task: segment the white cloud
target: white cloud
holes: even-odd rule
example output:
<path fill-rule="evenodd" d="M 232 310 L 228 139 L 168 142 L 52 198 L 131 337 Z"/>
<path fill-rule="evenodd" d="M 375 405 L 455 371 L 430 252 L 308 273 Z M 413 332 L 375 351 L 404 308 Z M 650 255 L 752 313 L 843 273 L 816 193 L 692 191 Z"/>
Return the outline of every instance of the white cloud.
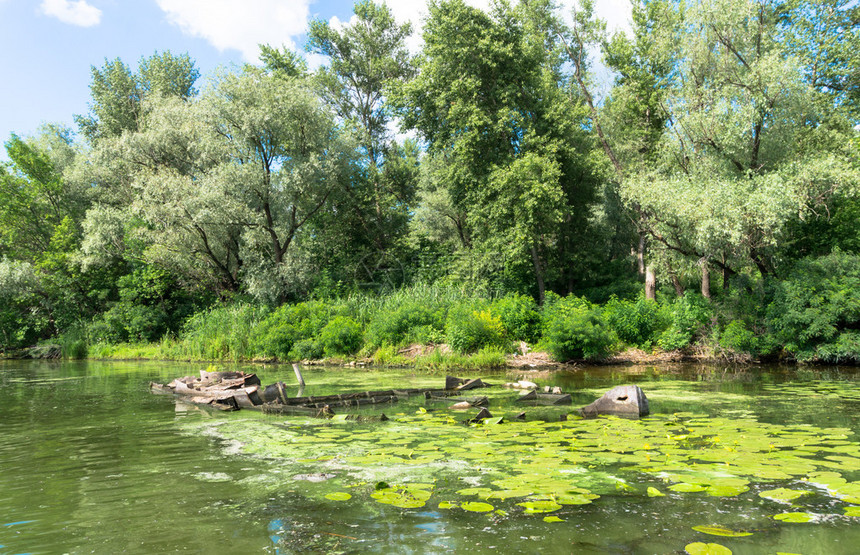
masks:
<path fill-rule="evenodd" d="M 258 44 L 265 43 L 275 46 L 285 45 L 296 50 L 296 40 L 304 35 L 307 29 L 310 15 L 309 6 L 314 0 L 155 0 L 159 7 L 164 11 L 169 22 L 179 27 L 184 33 L 205 39 L 219 50 L 238 50 L 246 61 L 253 62 L 258 60 Z M 397 21 L 412 21 L 414 33 L 409 42 L 410 49 L 416 53 L 421 47 L 421 30 L 427 14 L 427 0 L 388 0 L 388 4 Z M 610 32 L 616 29 L 629 30 L 630 8 L 629 0 L 596 0 L 595 7 L 597 15 L 607 20 Z M 78 9 L 82 6 L 92 8 L 83 0 L 74 3 L 66 0 L 45 0 L 43 6 L 50 4 Z M 560 0 L 561 12 L 566 18 L 576 0 Z M 468 4 L 486 10 L 490 8 L 491 0 L 466 0 Z M 332 26 L 339 29 L 348 23 L 333 17 L 330 21 Z M 312 66 L 319 64 L 322 60 L 309 60 Z"/>
<path fill-rule="evenodd" d="M 427 0 L 389 0 L 388 4 L 396 19 L 401 22 L 408 21 L 412 22 L 415 33 L 409 43 L 410 50 L 414 52 L 420 49 L 421 45 L 420 35 L 424 20 L 427 15 Z M 629 32 L 631 28 L 631 5 L 630 0 L 595 0 L 595 14 L 607 22 L 607 28 L 610 34 L 618 30 Z M 559 13 L 566 20 L 570 20 L 570 13 L 577 0 L 559 0 Z M 491 0 L 465 0 L 469 5 L 489 11 L 492 4 Z"/>
<path fill-rule="evenodd" d="M 96 25 L 100 23 L 102 14 L 101 10 L 91 5 L 85 0 L 79 0 L 75 1 L 67 0 L 43 0 L 40 6 L 41 11 L 46 15 L 54 17 L 65 23 L 83 27 L 88 27 Z"/>
<path fill-rule="evenodd" d="M 264 42 L 276 47 L 283 45 L 295 49 L 295 39 L 306 31 L 309 14 L 309 0 L 156 0 L 157 4 L 166 14 L 169 22 L 180 27 L 184 33 L 205 39 L 220 51 L 233 49 L 240 51 L 245 60 L 252 62 L 258 60 L 259 50 L 258 45 Z"/>

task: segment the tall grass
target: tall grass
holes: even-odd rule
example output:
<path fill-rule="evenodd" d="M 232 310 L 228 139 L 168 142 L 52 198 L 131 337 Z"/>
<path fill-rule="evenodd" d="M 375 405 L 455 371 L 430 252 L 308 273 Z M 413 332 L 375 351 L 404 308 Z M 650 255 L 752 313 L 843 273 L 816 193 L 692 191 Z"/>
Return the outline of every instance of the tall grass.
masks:
<path fill-rule="evenodd" d="M 194 360 L 252 360 L 257 354 L 253 348 L 254 330 L 267 314 L 267 310 L 263 307 L 246 304 L 217 306 L 193 316 L 187 321 L 176 344 L 171 346 L 175 358 Z"/>

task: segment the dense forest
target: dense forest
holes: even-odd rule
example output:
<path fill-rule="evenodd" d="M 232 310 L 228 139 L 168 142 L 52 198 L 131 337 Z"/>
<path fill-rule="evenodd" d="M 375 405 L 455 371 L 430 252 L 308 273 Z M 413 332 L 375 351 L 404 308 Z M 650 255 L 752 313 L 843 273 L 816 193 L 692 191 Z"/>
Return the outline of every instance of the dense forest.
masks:
<path fill-rule="evenodd" d="M 569 14 L 547 0 L 497 1 L 488 13 L 456 0 L 430 0 L 419 53 L 406 48 L 414 29 L 395 20 L 386 5 L 363 0 L 343 28 L 315 20 L 308 29 L 307 52 L 326 56 L 326 65 L 311 71 L 301 53 L 261 44 L 259 64 L 228 68 L 203 80 L 190 55 L 158 52 L 131 65 L 117 58 L 92 68 L 90 113 L 75 116 L 76 130 L 49 124 L 33 137 L 11 136 L 4 144 L 9 161 L 0 166 L 0 352 L 16 356 L 59 344 L 68 357 L 111 356 L 146 343 L 151 356 L 202 359 L 309 358 L 362 355 L 380 363 L 396 362 L 402 346 L 447 343 L 456 355 L 477 353 L 483 363 L 497 362 L 523 342 L 549 351 L 556 360 L 600 358 L 633 346 L 649 352 L 683 349 L 736 360 L 763 358 L 860 363 L 860 9 L 851 0 L 633 0 L 632 32 L 609 35 L 587 0 Z"/>

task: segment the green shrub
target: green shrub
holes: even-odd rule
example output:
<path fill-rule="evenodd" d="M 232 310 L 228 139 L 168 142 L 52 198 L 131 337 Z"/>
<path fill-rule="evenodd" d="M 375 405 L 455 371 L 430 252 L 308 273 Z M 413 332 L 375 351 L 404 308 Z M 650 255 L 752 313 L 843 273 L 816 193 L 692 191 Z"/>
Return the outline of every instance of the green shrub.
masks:
<path fill-rule="evenodd" d="M 590 310 L 594 307 L 590 302 L 583 298 L 572 295 L 562 297 L 552 292 L 546 292 L 545 299 L 542 307 L 541 316 L 541 325 L 542 335 L 545 337 L 551 325 L 556 319 L 575 314 L 582 310 Z"/>
<path fill-rule="evenodd" d="M 160 306 L 138 305 L 125 302 L 119 302 L 93 321 L 88 330 L 91 342 L 108 342 L 112 343 L 135 342 L 149 342 L 156 341 L 169 332 L 169 316 Z"/>
<path fill-rule="evenodd" d="M 832 363 L 849 362 L 860 362 L 860 349 L 858 345 L 858 330 L 860 326 L 860 255 L 848 254 L 837 250 L 826 256 L 804 259 L 798 262 L 786 280 L 776 284 L 774 297 L 767 310 L 767 320 L 776 337 L 784 346 L 786 350 L 802 361 L 819 361 Z"/>
<path fill-rule="evenodd" d="M 563 362 L 574 359 L 598 359 L 606 357 L 611 353 L 617 338 L 605 321 L 600 309 L 580 305 L 573 301 L 565 304 L 571 305 L 561 310 L 554 311 L 552 318 L 548 321 L 543 342 L 547 350 L 555 360 Z"/>
<path fill-rule="evenodd" d="M 322 345 L 318 342 L 311 339 L 301 339 L 294 344 L 287 356 L 288 360 L 314 360 L 322 358 L 324 353 Z"/>
<path fill-rule="evenodd" d="M 721 349 L 730 353 L 737 354 L 748 354 L 754 357 L 758 355 L 760 343 L 759 339 L 753 331 L 749 330 L 743 321 L 739 320 L 733 320 L 726 325 L 719 335 L 719 345 Z"/>
<path fill-rule="evenodd" d="M 452 350 L 459 353 L 471 353 L 485 347 L 495 347 L 499 349 L 507 349 L 511 345 L 505 335 L 505 331 L 500 319 L 492 315 L 489 310 L 474 309 L 470 306 L 463 306 L 451 310 L 448 315 L 448 320 L 446 326 L 446 334 L 448 343 Z"/>
<path fill-rule="evenodd" d="M 604 315 L 610 327 L 624 343 L 649 351 L 658 340 L 662 332 L 667 326 L 666 319 L 655 301 L 647 299 L 643 296 L 634 301 L 628 300 L 620 300 L 616 297 L 612 297 L 604 307 Z"/>
<path fill-rule="evenodd" d="M 319 301 L 311 301 L 290 305 L 283 305 L 267 316 L 254 331 L 253 348 L 260 355 L 277 357 L 283 360 L 298 358 L 290 354 L 296 343 L 302 340 L 315 340 L 332 316 L 333 310 L 331 306 L 325 302 Z M 313 357 L 303 356 L 299 359 L 319 358 L 319 356 Z"/>
<path fill-rule="evenodd" d="M 319 341 L 323 348 L 324 352 L 327 356 L 348 355 L 358 351 L 362 344 L 362 329 L 360 325 L 351 318 L 344 316 L 337 316 L 328 322 L 325 327 L 321 330 L 319 337 Z"/>
<path fill-rule="evenodd" d="M 520 294 L 509 294 L 492 302 L 490 306 L 490 312 L 499 318 L 508 337 L 513 340 L 524 341 L 531 343 L 536 341 L 539 336 L 541 319 L 537 304 L 532 297 Z"/>
<path fill-rule="evenodd" d="M 695 339 L 702 336 L 713 315 L 713 308 L 709 302 L 699 295 L 687 293 L 662 307 L 663 317 L 670 321 L 669 325 L 659 336 L 657 343 L 660 348 L 667 351 L 682 349 L 691 345 Z"/>
<path fill-rule="evenodd" d="M 432 306 L 409 300 L 404 303 L 394 307 L 383 305 L 372 317 L 367 327 L 366 337 L 368 344 L 372 347 L 379 347 L 388 344 L 398 346 L 414 343 L 425 343 L 430 342 L 431 338 L 437 339 L 444 328 L 446 307 Z"/>

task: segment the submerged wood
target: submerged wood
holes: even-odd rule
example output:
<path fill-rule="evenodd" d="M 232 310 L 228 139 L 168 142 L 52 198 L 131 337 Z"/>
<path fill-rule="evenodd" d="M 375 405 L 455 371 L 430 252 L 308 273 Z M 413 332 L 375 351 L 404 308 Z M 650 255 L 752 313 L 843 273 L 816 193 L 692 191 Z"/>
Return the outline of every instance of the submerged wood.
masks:
<path fill-rule="evenodd" d="M 458 391 L 464 391 L 478 388 L 489 387 L 488 385 L 483 382 L 480 378 L 469 380 L 455 388 Z"/>
<path fill-rule="evenodd" d="M 529 403 L 535 405 L 568 405 L 572 403 L 572 398 L 570 394 L 540 393 L 534 390 L 533 390 L 528 393 L 520 396 L 517 400 L 517 402 Z"/>
<path fill-rule="evenodd" d="M 492 415 L 487 408 L 481 408 L 477 415 L 471 419 L 467 420 L 466 423 L 480 423 L 484 419 L 488 418 L 492 418 Z"/>
<path fill-rule="evenodd" d="M 151 383 L 150 388 L 153 393 L 179 396 L 193 403 L 213 406 L 223 410 L 251 409 L 276 414 L 297 414 L 326 417 L 334 415 L 332 408 L 357 407 L 371 405 L 397 403 L 400 399 L 422 394 L 429 399 L 441 398 L 447 400 L 461 390 L 487 386 L 479 379 L 446 378 L 446 386 L 456 380 L 457 385 L 448 391 L 428 388 L 393 389 L 378 391 L 368 391 L 319 396 L 307 396 L 289 397 L 284 382 L 279 382 L 263 387 L 256 375 L 242 372 L 215 372 L 201 371 L 199 377 L 187 376 L 173 380 L 168 384 Z M 488 401 L 485 396 L 462 400 L 477 406 L 487 405 Z"/>
<path fill-rule="evenodd" d="M 462 397 L 441 397 L 431 396 L 426 398 L 428 401 L 435 402 L 455 403 L 460 404 L 464 403 L 474 407 L 481 407 L 489 405 L 489 399 L 485 396 L 472 397 L 468 398 Z"/>

